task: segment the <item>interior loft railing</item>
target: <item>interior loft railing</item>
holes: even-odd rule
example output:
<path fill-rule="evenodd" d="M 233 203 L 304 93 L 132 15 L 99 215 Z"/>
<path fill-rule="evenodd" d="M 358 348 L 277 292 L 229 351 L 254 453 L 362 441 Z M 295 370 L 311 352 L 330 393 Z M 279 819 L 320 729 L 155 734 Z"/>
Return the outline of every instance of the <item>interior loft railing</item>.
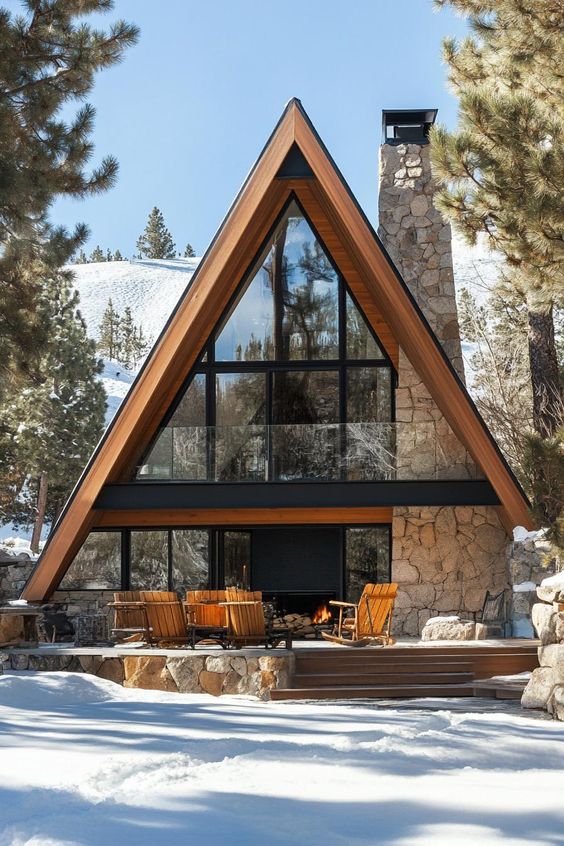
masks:
<path fill-rule="evenodd" d="M 301 480 L 324 481 L 359 481 L 468 479 L 474 475 L 467 455 L 457 442 L 438 433 L 434 422 L 412 423 L 378 423 L 258 425 L 219 427 L 172 427 L 164 429 L 144 463 L 137 468 L 137 480 L 230 481 L 290 481 Z"/>

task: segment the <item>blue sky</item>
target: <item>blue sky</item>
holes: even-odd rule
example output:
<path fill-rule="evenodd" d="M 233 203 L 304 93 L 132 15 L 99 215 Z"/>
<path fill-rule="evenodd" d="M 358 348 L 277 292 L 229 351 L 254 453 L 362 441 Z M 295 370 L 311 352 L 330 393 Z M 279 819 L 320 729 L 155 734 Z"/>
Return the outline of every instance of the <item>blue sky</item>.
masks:
<path fill-rule="evenodd" d="M 113 14 L 101 16 L 101 24 L 121 16 L 141 27 L 140 44 L 128 51 L 121 66 L 100 73 L 89 99 L 97 109 L 94 162 L 110 152 L 121 162 L 118 185 L 105 195 L 81 201 L 58 201 L 53 209 L 53 221 L 70 226 L 82 220 L 92 229 L 89 250 L 97 243 L 131 256 L 150 209 L 158 205 L 180 251 L 188 241 L 202 254 L 289 98 L 299 97 L 366 213 L 374 222 L 377 204 L 377 162 L 382 108 L 439 108 L 439 120 L 452 127 L 456 119 L 456 102 L 446 87 L 446 68 L 441 63 L 440 44 L 444 35 L 464 36 L 465 23 L 450 12 L 434 12 L 431 0 L 197 0 L 117 0 Z M 17 11 L 17 0 L 0 0 L 1 5 Z"/>

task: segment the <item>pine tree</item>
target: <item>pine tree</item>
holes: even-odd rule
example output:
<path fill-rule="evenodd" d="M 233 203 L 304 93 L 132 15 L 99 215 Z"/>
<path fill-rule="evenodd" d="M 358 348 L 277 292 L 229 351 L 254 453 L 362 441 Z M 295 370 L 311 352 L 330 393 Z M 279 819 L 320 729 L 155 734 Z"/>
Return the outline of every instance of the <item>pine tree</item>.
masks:
<path fill-rule="evenodd" d="M 109 262 L 113 261 L 114 259 L 114 258 L 110 249 L 108 247 L 106 254 L 106 261 Z"/>
<path fill-rule="evenodd" d="M 117 359 L 124 367 L 130 369 L 134 366 L 136 357 L 135 349 L 137 332 L 130 307 L 128 305 L 125 309 L 124 314 L 119 321 L 119 349 Z"/>
<path fill-rule="evenodd" d="M 87 14 L 108 12 L 113 6 L 111 0 L 27 0 L 24 14 L 16 17 L 0 8 L 0 171 L 2 175 L 2 201 L 0 206 L 0 344 L 2 363 L 0 369 L 0 401 L 9 389 L 12 394 L 24 380 L 34 376 L 51 327 L 38 319 L 39 303 L 43 295 L 44 281 L 58 268 L 67 263 L 88 237 L 87 227 L 80 225 L 71 233 L 60 227 L 54 227 L 48 218 L 54 198 L 61 196 L 83 198 L 108 189 L 116 180 L 117 161 L 108 156 L 89 174 L 84 171 L 92 151 L 93 108 L 86 103 L 69 121 L 68 113 L 73 101 L 84 98 L 91 90 L 96 72 L 120 61 L 127 47 L 135 43 L 138 36 L 137 28 L 122 21 L 115 22 L 108 33 L 90 27 L 84 19 Z M 66 112 L 64 121 L 59 115 L 64 106 Z"/>
<path fill-rule="evenodd" d="M 176 258 L 175 245 L 168 229 L 166 228 L 163 215 L 157 207 L 154 207 L 150 214 L 144 231 L 138 239 L 136 244 L 140 258 L 145 257 L 151 259 L 167 259 Z"/>
<path fill-rule="evenodd" d="M 104 388 L 98 378 L 103 366 L 96 355 L 95 343 L 87 338 L 86 326 L 77 309 L 78 295 L 71 287 L 68 276 L 57 274 L 49 282 L 41 309 L 52 330 L 41 360 L 41 378 L 33 382 L 8 405 L 6 418 L 12 429 L 14 445 L 12 483 L 19 472 L 19 484 L 12 484 L 14 495 L 12 514 L 3 515 L 34 524 L 32 548 L 36 552 L 44 520 L 55 520 L 103 430 L 106 399 Z"/>
<path fill-rule="evenodd" d="M 184 257 L 193 258 L 196 254 L 192 246 L 188 243 L 185 248 L 184 253 Z"/>
<path fill-rule="evenodd" d="M 145 337 L 142 326 L 135 327 L 133 349 L 133 366 L 137 368 L 141 360 L 146 356 L 150 349 L 151 345 L 151 340 Z"/>
<path fill-rule="evenodd" d="M 111 298 L 110 298 L 101 320 L 97 348 L 100 354 L 105 357 L 114 360 L 118 360 L 120 355 L 121 345 L 121 323 L 120 318 L 117 312 L 114 308 Z"/>
<path fill-rule="evenodd" d="M 116 261 L 123 261 L 124 259 L 119 249 L 117 249 L 114 254 L 113 260 Z"/>
<path fill-rule="evenodd" d="M 84 264 L 88 262 L 87 256 L 86 255 L 83 249 L 80 249 L 79 254 L 76 260 L 75 261 L 76 264 Z"/>
<path fill-rule="evenodd" d="M 431 149 L 434 173 L 442 188 L 436 196 L 437 206 L 471 244 L 484 232 L 492 247 L 502 252 L 507 261 L 502 283 L 508 293 L 526 304 L 528 319 L 528 342 L 533 398 L 533 427 L 542 436 L 552 437 L 562 422 L 562 394 L 554 332 L 553 309 L 564 306 L 564 218 L 562 214 L 564 175 L 564 50 L 562 5 L 557 0 L 529 3 L 518 0 L 435 0 L 439 7 L 450 5 L 468 18 L 474 35 L 460 44 L 449 38 L 444 44 L 444 57 L 449 69 L 449 80 L 459 99 L 459 128 L 452 134 L 437 126 L 431 133 Z"/>
<path fill-rule="evenodd" d="M 107 260 L 105 255 L 101 248 L 97 245 L 90 255 L 90 262 L 93 263 L 104 262 Z"/>

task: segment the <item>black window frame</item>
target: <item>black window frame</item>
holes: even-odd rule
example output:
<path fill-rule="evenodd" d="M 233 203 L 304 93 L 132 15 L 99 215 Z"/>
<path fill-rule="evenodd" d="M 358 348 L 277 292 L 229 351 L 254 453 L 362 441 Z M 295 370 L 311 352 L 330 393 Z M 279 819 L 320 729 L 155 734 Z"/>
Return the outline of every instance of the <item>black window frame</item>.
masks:
<path fill-rule="evenodd" d="M 207 476 L 205 480 L 185 480 L 192 484 L 204 481 L 220 484 L 227 482 L 216 479 L 215 445 L 212 433 L 216 425 L 216 374 L 227 373 L 265 373 L 265 397 L 267 437 L 266 447 L 267 478 L 261 481 L 279 482 L 273 478 L 271 434 L 273 415 L 273 376 L 277 372 L 306 371 L 338 371 L 339 388 L 339 423 L 343 429 L 340 447 L 342 456 L 346 450 L 346 434 L 344 425 L 347 421 L 347 371 L 352 368 L 387 368 L 390 373 L 390 420 L 385 422 L 396 423 L 395 392 L 398 382 L 398 374 L 382 343 L 370 324 L 356 298 L 333 259 L 330 252 L 305 211 L 296 193 L 292 191 L 237 287 L 207 340 L 199 352 L 195 362 L 166 413 L 157 432 L 140 460 L 139 466 L 146 461 L 162 431 L 167 427 L 195 375 L 206 375 Z M 215 345 L 216 339 L 227 318 L 256 269 L 257 263 L 273 236 L 292 203 L 296 204 L 326 256 L 338 279 L 338 306 L 339 356 L 334 359 L 302 360 L 215 361 Z M 382 357 L 377 359 L 347 358 L 347 323 L 346 304 L 347 294 L 365 322 L 367 328 L 382 353 Z M 167 481 L 159 478 L 140 478 L 135 475 L 134 482 L 145 484 Z M 348 481 L 344 467 L 337 481 Z M 172 471 L 172 453 L 170 482 L 175 481 Z M 256 480 L 240 480 L 253 485 Z"/>
<path fill-rule="evenodd" d="M 168 535 L 167 554 L 168 591 L 177 590 L 172 583 L 173 562 L 172 557 L 172 532 L 196 530 L 208 532 L 208 561 L 209 589 L 221 589 L 223 585 L 223 537 L 225 532 L 238 532 L 251 533 L 251 557 L 249 563 L 249 578 L 252 585 L 253 564 L 252 557 L 252 533 L 254 529 L 264 529 L 321 528 L 336 529 L 340 530 L 339 550 L 341 573 L 339 589 L 341 595 L 336 598 L 346 599 L 346 538 L 348 529 L 372 529 L 376 528 L 387 529 L 388 535 L 388 581 L 391 581 L 392 559 L 392 523 L 361 523 L 331 523 L 231 525 L 215 525 L 197 524 L 186 526 L 179 525 L 169 526 L 157 525 L 147 526 L 132 526 L 108 529 L 104 527 L 92 529 L 90 533 L 115 533 L 121 535 L 121 586 L 106 588 L 74 588 L 64 589 L 73 592 L 99 592 L 103 590 L 110 592 L 130 589 L 131 557 L 131 532 L 167 531 Z"/>

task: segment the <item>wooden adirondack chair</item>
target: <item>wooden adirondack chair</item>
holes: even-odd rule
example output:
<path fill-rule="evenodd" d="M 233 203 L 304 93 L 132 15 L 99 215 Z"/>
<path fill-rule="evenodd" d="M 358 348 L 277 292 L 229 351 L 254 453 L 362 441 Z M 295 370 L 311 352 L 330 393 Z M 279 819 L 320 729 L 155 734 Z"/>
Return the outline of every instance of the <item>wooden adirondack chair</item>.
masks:
<path fill-rule="evenodd" d="M 122 642 L 149 641 L 149 626 L 147 621 L 146 610 L 139 591 L 124 591 L 114 593 L 114 602 L 108 605 L 115 610 L 114 626 L 111 630 L 111 634 L 117 641 Z"/>
<path fill-rule="evenodd" d="M 188 631 L 185 612 L 182 603 L 175 592 L 159 591 L 140 591 L 140 597 L 145 607 L 149 633 L 149 643 L 154 644 L 189 644 L 191 639 Z"/>
<path fill-rule="evenodd" d="M 398 586 L 395 582 L 388 584 L 366 584 L 358 604 L 332 600 L 328 603 L 339 608 L 339 617 L 336 629 L 332 633 L 322 632 L 324 639 L 345 645 L 360 647 L 376 642 L 382 645 L 390 645 L 395 642 L 390 633 L 392 620 L 393 608 Z M 354 616 L 350 618 L 343 618 L 343 611 L 348 608 L 354 609 Z"/>
<path fill-rule="evenodd" d="M 228 638 L 231 645 L 236 648 L 247 646 L 260 645 L 275 647 L 284 640 L 287 649 L 291 648 L 292 643 L 291 634 L 288 630 L 274 632 L 267 628 L 262 603 L 262 594 L 258 592 L 245 591 L 234 588 L 227 588 L 225 606 L 227 610 L 228 628 Z"/>

